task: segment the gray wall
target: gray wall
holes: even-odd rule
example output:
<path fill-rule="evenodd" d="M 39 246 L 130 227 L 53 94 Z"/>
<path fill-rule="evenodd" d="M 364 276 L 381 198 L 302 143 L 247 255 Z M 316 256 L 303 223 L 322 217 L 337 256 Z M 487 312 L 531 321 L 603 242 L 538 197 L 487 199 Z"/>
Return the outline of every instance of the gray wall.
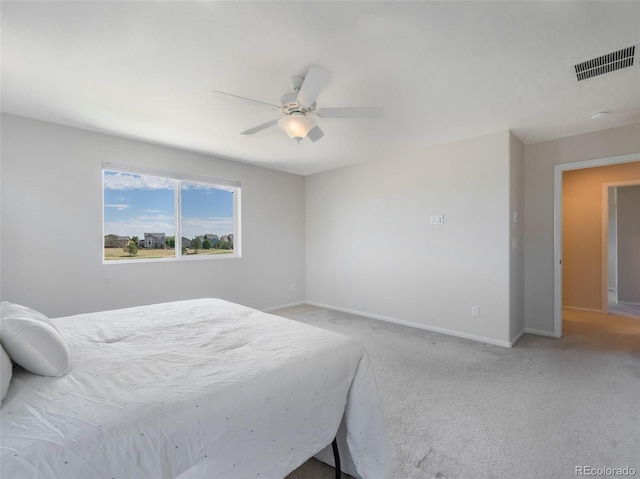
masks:
<path fill-rule="evenodd" d="M 524 269 L 525 311 L 525 324 L 528 331 L 552 335 L 554 327 L 554 165 L 586 160 L 603 158 L 640 152 L 640 124 L 636 123 L 621 127 L 573 136 L 545 142 L 525 145 L 525 246 Z"/>
<path fill-rule="evenodd" d="M 409 152 L 401 152 L 385 161 L 369 162 L 306 177 L 306 258 L 307 300 L 314 303 L 466 337 L 507 345 L 519 331 L 510 332 L 522 325 L 522 301 L 510 302 L 510 291 L 518 298 L 522 283 L 519 251 L 510 256 L 511 235 L 519 236 L 519 224 L 512 230 L 512 210 L 522 206 L 522 180 L 523 146 L 507 131 L 434 147 L 426 147 Z M 430 215 L 445 215 L 444 225 L 430 225 Z M 480 317 L 471 316 L 472 304 L 480 307 Z M 510 313 L 520 317 L 510 323 Z M 514 161 L 510 160 L 510 149 L 514 149 Z"/>
<path fill-rule="evenodd" d="M 640 303 L 640 185 L 638 186 L 626 186 L 617 188 L 617 221 L 618 231 L 617 240 L 619 261 L 618 266 L 618 301 L 636 303 Z"/>
<path fill-rule="evenodd" d="M 511 132 L 509 138 L 510 204 L 510 236 L 511 240 L 510 267 L 510 340 L 514 339 L 525 330 L 524 309 L 524 199 L 524 144 Z"/>
<path fill-rule="evenodd" d="M 401 154 L 386 161 L 365 163 L 304 178 L 183 151 L 2 114 L 0 258 L 0 298 L 28 304 L 52 316 L 203 296 L 218 296 L 262 309 L 307 300 L 348 310 L 502 344 L 512 341 L 522 327 L 520 311 L 524 308 L 524 323 L 529 332 L 553 332 L 553 165 L 563 163 L 640 152 L 640 125 L 636 124 L 524 146 L 508 131 Z M 103 160 L 242 181 L 243 189 L 243 258 L 216 261 L 102 265 L 101 165 Z M 429 215 L 445 214 L 443 227 L 429 226 Z M 175 282 L 174 287 L 151 287 L 146 284 L 159 278 Z M 471 304 L 480 306 L 480 317 L 470 317 Z M 515 225 L 512 212 L 525 209 Z M 520 170 L 524 150 L 524 176 Z M 277 236 L 277 248 L 270 240 Z"/>
<path fill-rule="evenodd" d="M 298 176 L 183 151 L 4 114 L 2 118 L 1 181 L 1 299 L 32 306 L 51 316 L 57 316 L 166 301 L 208 296 L 219 297 L 262 309 L 304 300 L 304 178 Z M 199 261 L 184 261 L 102 265 L 102 185 L 101 166 L 103 161 L 134 165 L 240 181 L 242 185 L 242 258 Z"/>

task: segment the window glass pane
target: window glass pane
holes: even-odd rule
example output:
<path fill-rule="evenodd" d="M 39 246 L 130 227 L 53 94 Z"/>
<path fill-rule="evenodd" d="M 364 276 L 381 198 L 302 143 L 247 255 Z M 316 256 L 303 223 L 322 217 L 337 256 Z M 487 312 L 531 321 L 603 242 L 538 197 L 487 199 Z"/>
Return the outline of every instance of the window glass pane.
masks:
<path fill-rule="evenodd" d="M 187 181 L 181 181 L 181 225 L 182 235 L 181 246 L 183 255 L 193 255 L 232 254 L 234 250 L 234 200 L 235 188 L 203 183 Z"/>
<path fill-rule="evenodd" d="M 161 177 L 103 170 L 104 260 L 126 260 L 175 257 L 175 196 L 176 180 Z"/>

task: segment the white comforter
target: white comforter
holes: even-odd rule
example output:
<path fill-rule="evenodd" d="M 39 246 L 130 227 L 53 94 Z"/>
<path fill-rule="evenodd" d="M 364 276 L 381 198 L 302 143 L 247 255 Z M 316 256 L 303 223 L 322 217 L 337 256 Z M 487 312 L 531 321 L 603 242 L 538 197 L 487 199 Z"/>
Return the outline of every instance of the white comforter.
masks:
<path fill-rule="evenodd" d="M 363 346 L 347 337 L 214 298 L 168 303 L 53 319 L 71 349 L 72 367 L 69 374 L 60 378 L 39 377 L 17 368 L 0 413 L 0 474 L 3 478 L 118 479 L 169 478 L 281 478 L 330 444 L 342 420 L 339 442 L 343 470 L 359 478 L 391 478 L 391 455 L 375 380 Z M 318 456 L 330 461 L 326 450 Z"/>

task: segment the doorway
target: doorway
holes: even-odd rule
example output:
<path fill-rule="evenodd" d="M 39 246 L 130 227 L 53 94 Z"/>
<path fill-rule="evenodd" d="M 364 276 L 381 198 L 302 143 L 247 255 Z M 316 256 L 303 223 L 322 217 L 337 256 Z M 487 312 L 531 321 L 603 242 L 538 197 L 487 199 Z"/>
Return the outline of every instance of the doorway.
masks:
<path fill-rule="evenodd" d="M 608 183 L 603 184 L 603 255 L 606 255 L 607 264 L 603 263 L 603 269 L 607 276 L 606 291 L 607 297 L 602 300 L 610 314 L 635 317 L 640 318 L 640 237 L 640 179 L 627 181 Z"/>
<path fill-rule="evenodd" d="M 562 337 L 562 317 L 563 295 L 562 281 L 563 277 L 562 265 L 563 251 L 563 173 L 567 171 L 598 167 L 632 162 L 640 160 L 640 153 L 561 164 L 554 166 L 554 337 Z M 602 282 L 603 287 L 601 294 L 606 296 L 607 288 L 607 275 L 605 266 Z M 606 266 L 607 259 L 606 254 L 602 256 Z"/>

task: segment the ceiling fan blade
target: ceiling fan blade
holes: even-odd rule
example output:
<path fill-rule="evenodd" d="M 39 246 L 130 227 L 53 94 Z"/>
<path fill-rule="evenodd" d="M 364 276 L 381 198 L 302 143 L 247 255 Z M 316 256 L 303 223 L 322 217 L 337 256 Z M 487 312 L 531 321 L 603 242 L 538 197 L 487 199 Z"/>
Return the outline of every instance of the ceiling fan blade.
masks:
<path fill-rule="evenodd" d="M 274 119 L 249 129 L 245 131 L 241 132 L 241 135 L 250 135 L 256 133 L 272 126 L 276 125 L 278 121 L 278 119 Z"/>
<path fill-rule="evenodd" d="M 230 97 L 239 100 L 252 103 L 271 107 L 273 109 L 279 110 L 282 106 L 261 101 L 232 94 L 220 91 L 212 91 L 211 93 L 217 96 L 221 96 Z"/>
<path fill-rule="evenodd" d="M 298 93 L 297 98 L 298 103 L 305 107 L 311 107 L 319 94 L 329 82 L 331 78 L 331 74 L 327 71 L 317 66 L 311 66 L 308 71 Z"/>
<path fill-rule="evenodd" d="M 324 133 L 317 125 L 309 131 L 307 135 L 308 138 L 313 142 L 314 142 L 320 139 L 324 136 Z"/>
<path fill-rule="evenodd" d="M 383 112 L 383 107 L 336 107 L 334 108 L 321 108 L 317 110 L 318 117 L 329 118 L 378 118 L 382 116 Z"/>

